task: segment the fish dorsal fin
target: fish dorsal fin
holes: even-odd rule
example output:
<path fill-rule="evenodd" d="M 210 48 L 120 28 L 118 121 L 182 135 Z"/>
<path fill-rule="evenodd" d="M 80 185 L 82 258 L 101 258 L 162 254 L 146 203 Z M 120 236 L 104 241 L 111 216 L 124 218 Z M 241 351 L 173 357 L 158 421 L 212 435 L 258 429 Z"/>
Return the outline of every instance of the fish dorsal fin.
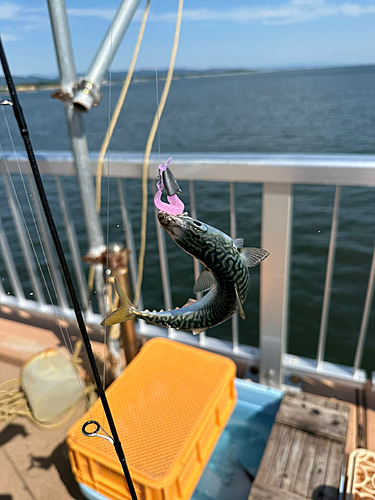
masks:
<path fill-rule="evenodd" d="M 198 293 L 204 292 L 212 288 L 216 283 L 215 279 L 212 274 L 211 272 L 206 269 L 204 269 L 198 278 L 195 284 L 193 289 L 193 293 L 197 294 Z"/>
<path fill-rule="evenodd" d="M 194 335 L 199 334 L 205 331 L 207 329 L 203 328 L 201 329 L 193 329 L 192 332 Z"/>
<path fill-rule="evenodd" d="M 238 289 L 237 285 L 235 285 L 236 298 L 236 302 L 237 310 L 240 315 L 241 318 L 244 319 L 245 319 L 245 314 L 243 308 L 242 303 L 239 296 Z"/>
<path fill-rule="evenodd" d="M 239 250 L 241 254 L 244 258 L 246 262 L 247 267 L 254 267 L 261 263 L 269 254 L 269 252 L 265 250 L 257 248 L 249 247 L 245 247 L 247 248 L 243 248 L 239 249 Z"/>
<path fill-rule="evenodd" d="M 187 302 L 182 306 L 182 308 L 187 307 L 197 302 L 197 300 L 192 298 L 189 298 Z"/>
<path fill-rule="evenodd" d="M 237 238 L 233 240 L 234 245 L 238 248 L 238 249 L 243 248 L 244 243 L 244 239 L 242 238 Z"/>

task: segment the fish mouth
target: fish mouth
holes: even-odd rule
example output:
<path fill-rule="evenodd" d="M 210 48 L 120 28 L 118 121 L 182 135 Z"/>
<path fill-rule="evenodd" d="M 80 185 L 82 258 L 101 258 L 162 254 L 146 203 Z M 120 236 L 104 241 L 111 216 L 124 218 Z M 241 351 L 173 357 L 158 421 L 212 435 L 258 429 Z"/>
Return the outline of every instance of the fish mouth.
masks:
<path fill-rule="evenodd" d="M 188 225 L 181 216 L 182 215 L 177 216 L 164 212 L 158 212 L 158 219 L 160 224 L 167 233 L 174 239 L 180 239 L 183 235 L 188 229 Z"/>

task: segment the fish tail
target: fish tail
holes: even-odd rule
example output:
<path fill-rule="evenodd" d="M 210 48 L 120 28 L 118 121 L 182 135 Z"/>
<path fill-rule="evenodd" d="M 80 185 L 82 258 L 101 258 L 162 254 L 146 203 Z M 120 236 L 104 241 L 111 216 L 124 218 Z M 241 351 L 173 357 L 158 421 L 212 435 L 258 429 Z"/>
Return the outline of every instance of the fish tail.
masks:
<path fill-rule="evenodd" d="M 108 314 L 101 323 L 101 325 L 106 326 L 124 322 L 134 317 L 135 316 L 134 312 L 135 308 L 121 287 L 116 279 L 115 279 L 114 283 L 116 291 L 120 300 L 121 306 L 117 309 Z"/>

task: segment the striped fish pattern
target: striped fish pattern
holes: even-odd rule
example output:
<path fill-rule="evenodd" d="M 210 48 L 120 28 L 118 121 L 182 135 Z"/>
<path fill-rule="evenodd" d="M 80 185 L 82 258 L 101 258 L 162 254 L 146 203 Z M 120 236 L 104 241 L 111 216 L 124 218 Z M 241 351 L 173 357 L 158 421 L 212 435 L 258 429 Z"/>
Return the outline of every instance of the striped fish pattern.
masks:
<path fill-rule="evenodd" d="M 243 248 L 243 239 L 234 240 L 216 228 L 183 214 L 176 216 L 161 211 L 157 216 L 162 227 L 183 250 L 199 260 L 205 268 L 195 284 L 193 292 L 198 293 L 207 292 L 199 301 L 190 300 L 185 306 L 168 311 L 141 311 L 136 309 L 116 282 L 116 290 L 122 303 L 121 307 L 108 315 L 101 324 L 108 325 L 122 322 L 132 318 L 138 318 L 155 325 L 198 333 L 217 325 L 225 321 L 238 311 L 243 320 L 245 316 L 242 305 L 247 296 L 250 284 L 250 276 L 248 268 L 256 266 L 269 255 L 267 251 L 255 248 Z"/>

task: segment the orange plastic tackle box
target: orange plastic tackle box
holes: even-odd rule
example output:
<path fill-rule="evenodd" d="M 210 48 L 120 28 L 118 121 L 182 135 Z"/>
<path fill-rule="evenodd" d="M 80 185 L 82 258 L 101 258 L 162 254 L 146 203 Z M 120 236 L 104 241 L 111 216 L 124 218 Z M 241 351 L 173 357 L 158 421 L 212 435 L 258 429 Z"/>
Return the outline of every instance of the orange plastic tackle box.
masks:
<path fill-rule="evenodd" d="M 236 368 L 234 363 L 227 358 L 170 340 L 158 338 L 147 342 L 140 353 L 106 391 L 107 396 L 139 500 L 166 500 L 189 499 L 193 492 L 213 449 L 235 406 L 236 394 L 234 383 Z M 130 496 L 121 467 L 111 443 L 99 437 L 85 437 L 80 430 L 87 420 L 97 420 L 108 433 L 109 429 L 101 403 L 97 401 L 89 411 L 69 429 L 67 442 L 72 469 L 77 481 L 109 499 L 128 500 Z"/>

